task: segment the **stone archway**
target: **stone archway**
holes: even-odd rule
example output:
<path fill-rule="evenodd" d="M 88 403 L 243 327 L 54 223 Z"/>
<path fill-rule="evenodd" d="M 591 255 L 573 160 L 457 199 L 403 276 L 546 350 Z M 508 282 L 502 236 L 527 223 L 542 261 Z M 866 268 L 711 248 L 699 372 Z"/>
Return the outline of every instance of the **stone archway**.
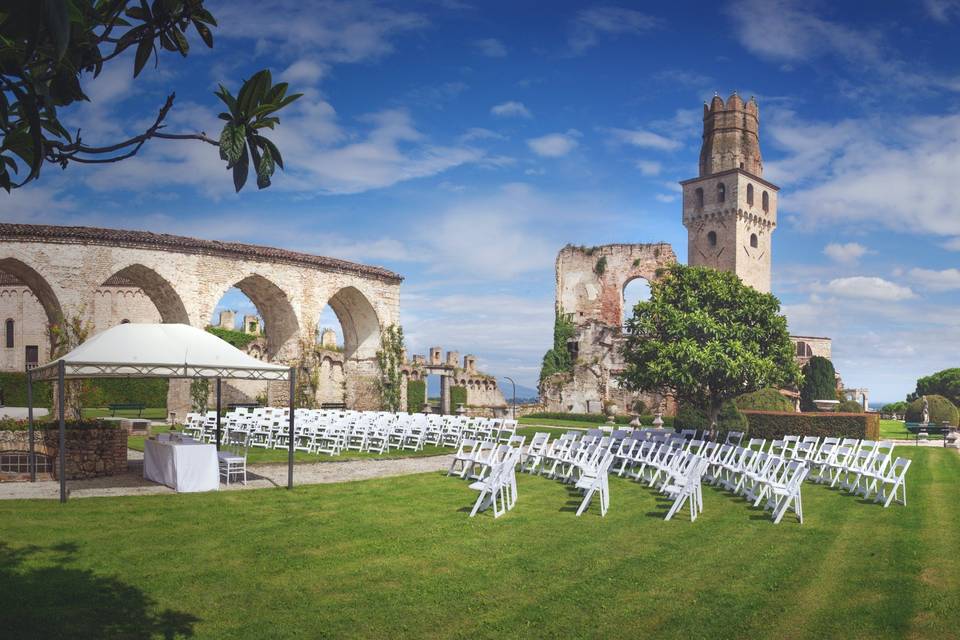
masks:
<path fill-rule="evenodd" d="M 286 293 L 275 283 L 260 274 L 251 274 L 232 285 L 241 291 L 254 305 L 263 318 L 263 330 L 267 340 L 265 359 L 271 361 L 277 358 L 283 350 L 286 355 L 294 356 L 293 352 L 287 355 L 284 349 L 291 341 L 295 341 L 299 335 L 300 325 L 293 307 Z M 224 291 L 218 299 L 222 298 Z"/>
<path fill-rule="evenodd" d="M 340 323 L 344 339 L 344 357 L 348 360 L 359 361 L 376 359 L 376 351 L 380 348 L 380 322 L 375 309 L 366 296 L 355 287 L 349 286 L 340 290 L 327 301 Z"/>
<path fill-rule="evenodd" d="M 29 288 L 40 304 L 46 315 L 48 325 L 54 325 L 64 320 L 64 314 L 61 304 L 54 290 L 44 277 L 33 268 L 25 263 L 14 258 L 0 259 L 0 272 L 4 272 L 12 275 Z M 54 351 L 55 343 L 53 335 L 48 332 L 50 343 L 50 353 Z"/>
<path fill-rule="evenodd" d="M 190 319 L 180 295 L 176 291 L 169 281 L 155 271 L 141 264 L 133 264 L 119 270 L 108 278 L 101 286 L 118 279 L 127 281 L 140 288 L 153 303 L 159 313 L 163 323 L 173 323 L 190 324 Z"/>
<path fill-rule="evenodd" d="M 648 300 L 650 296 L 650 281 L 646 278 L 642 276 L 634 276 L 626 279 L 621 288 L 621 303 L 622 315 L 624 324 L 633 314 L 633 308 L 640 300 Z"/>

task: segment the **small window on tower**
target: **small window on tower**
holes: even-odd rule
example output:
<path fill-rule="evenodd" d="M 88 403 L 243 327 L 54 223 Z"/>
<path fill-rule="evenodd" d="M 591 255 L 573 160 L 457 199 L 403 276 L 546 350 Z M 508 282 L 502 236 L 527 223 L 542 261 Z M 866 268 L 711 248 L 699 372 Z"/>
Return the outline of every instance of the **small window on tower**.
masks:
<path fill-rule="evenodd" d="M 13 348 L 15 340 L 14 339 L 14 335 L 15 323 L 13 319 L 7 319 L 5 323 L 5 339 L 6 348 Z"/>
<path fill-rule="evenodd" d="M 702 188 L 697 188 L 695 193 L 696 195 L 696 208 L 703 208 L 704 204 L 704 193 Z"/>
<path fill-rule="evenodd" d="M 717 188 L 717 201 L 723 203 L 721 202 L 725 202 L 725 185 L 722 183 L 718 183 Z"/>
<path fill-rule="evenodd" d="M 710 231 L 707 236 L 708 242 L 711 248 L 717 246 L 717 235 L 715 231 Z"/>
<path fill-rule="evenodd" d="M 758 238 L 757 234 L 751 234 L 750 241 L 750 245 L 753 249 L 758 247 Z"/>
<path fill-rule="evenodd" d="M 764 191 L 762 195 L 762 207 L 765 212 L 769 212 L 769 197 L 768 192 Z"/>
<path fill-rule="evenodd" d="M 752 184 L 748 184 L 747 187 L 746 196 L 747 204 L 752 206 L 754 203 L 754 189 Z"/>

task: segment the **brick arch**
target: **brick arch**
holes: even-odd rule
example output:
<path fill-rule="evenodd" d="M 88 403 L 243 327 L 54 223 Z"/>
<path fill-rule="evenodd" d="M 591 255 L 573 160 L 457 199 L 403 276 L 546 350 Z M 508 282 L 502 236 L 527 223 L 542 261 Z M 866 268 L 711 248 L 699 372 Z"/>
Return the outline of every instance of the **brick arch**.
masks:
<path fill-rule="evenodd" d="M 651 280 L 642 275 L 634 275 L 625 279 L 620 289 L 621 295 L 621 305 L 624 321 L 633 315 L 633 305 L 628 303 L 627 296 L 627 289 L 633 284 L 636 288 L 641 283 L 645 284 L 646 292 L 645 300 L 649 298 Z M 638 283 L 637 286 L 633 283 Z"/>
<path fill-rule="evenodd" d="M 39 272 L 29 265 L 14 258 L 2 258 L 0 262 L 0 272 L 5 272 L 14 276 L 27 286 L 40 303 L 47 317 L 48 325 L 59 324 L 64 318 L 64 314 L 60 301 L 50 284 Z M 54 346 L 54 342 L 52 334 L 50 348 L 52 353 Z"/>
<path fill-rule="evenodd" d="M 344 357 L 349 360 L 370 360 L 375 358 L 380 345 L 381 324 L 376 311 L 369 299 L 357 287 L 347 286 L 336 292 L 327 302 L 339 320 L 344 338 Z"/>
<path fill-rule="evenodd" d="M 163 323 L 171 323 L 190 324 L 190 319 L 181 297 L 170 282 L 154 270 L 142 264 L 137 263 L 125 267 L 117 271 L 99 286 L 103 286 L 112 281 L 122 280 L 129 281 L 132 287 L 139 287 L 143 292 L 153 303 L 159 313 Z M 133 291 L 118 291 L 116 297 L 123 299 L 136 297 Z"/>
<path fill-rule="evenodd" d="M 267 339 L 266 360 L 271 361 L 288 352 L 291 344 L 295 342 L 300 333 L 300 323 L 289 297 L 283 289 L 273 281 L 258 273 L 252 273 L 222 288 L 215 299 L 218 303 L 231 287 L 235 287 L 250 299 L 263 319 L 263 331 Z"/>

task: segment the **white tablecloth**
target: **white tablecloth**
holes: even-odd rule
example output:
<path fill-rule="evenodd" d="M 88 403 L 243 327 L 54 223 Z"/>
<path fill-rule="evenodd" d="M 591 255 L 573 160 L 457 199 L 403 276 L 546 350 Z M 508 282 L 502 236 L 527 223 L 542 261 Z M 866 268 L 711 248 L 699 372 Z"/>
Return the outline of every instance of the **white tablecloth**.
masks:
<path fill-rule="evenodd" d="M 199 492 L 219 489 L 219 469 L 216 448 L 214 444 L 165 442 L 148 439 L 145 443 L 144 454 L 144 478 L 169 486 L 179 492 Z"/>

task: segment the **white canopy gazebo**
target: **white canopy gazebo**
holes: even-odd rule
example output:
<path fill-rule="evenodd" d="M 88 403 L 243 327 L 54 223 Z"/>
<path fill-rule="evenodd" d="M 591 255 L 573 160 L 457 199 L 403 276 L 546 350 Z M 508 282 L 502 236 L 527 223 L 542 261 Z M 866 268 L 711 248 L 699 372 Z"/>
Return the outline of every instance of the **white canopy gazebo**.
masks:
<path fill-rule="evenodd" d="M 141 324 L 125 323 L 101 332 L 62 357 L 27 372 L 31 479 L 35 479 L 32 385 L 34 381 L 43 380 L 57 381 L 59 430 L 59 461 L 60 501 L 66 501 L 65 457 L 65 400 L 64 381 L 74 379 L 103 378 L 213 378 L 217 380 L 217 447 L 220 443 L 221 378 L 270 381 L 289 380 L 290 390 L 288 489 L 293 486 L 295 369 L 263 362 L 248 355 L 207 331 L 183 324 Z"/>

